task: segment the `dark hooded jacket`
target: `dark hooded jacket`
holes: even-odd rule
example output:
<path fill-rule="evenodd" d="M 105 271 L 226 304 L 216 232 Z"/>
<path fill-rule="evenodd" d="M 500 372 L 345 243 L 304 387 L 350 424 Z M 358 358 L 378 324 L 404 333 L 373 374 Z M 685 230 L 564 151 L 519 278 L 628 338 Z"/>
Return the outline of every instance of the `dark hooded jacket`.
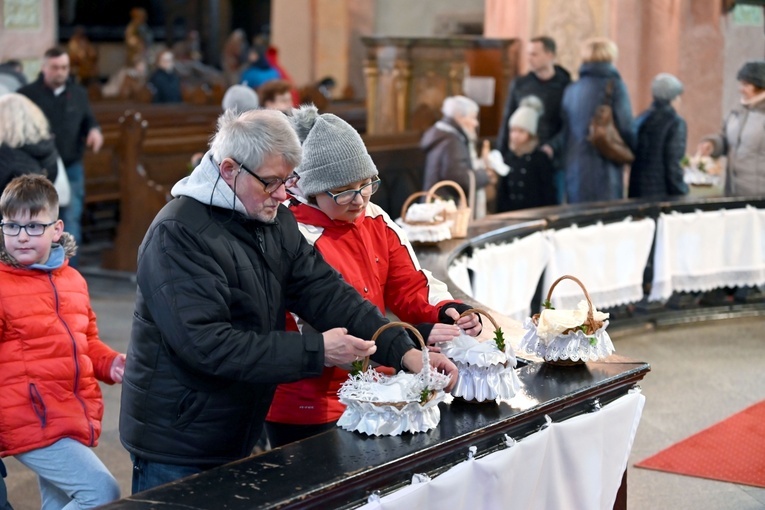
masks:
<path fill-rule="evenodd" d="M 25 95 L 37 105 L 44 113 L 50 124 L 52 132 L 55 136 L 55 144 L 65 166 L 81 161 L 84 154 L 87 135 L 92 128 L 97 128 L 98 124 L 91 109 L 86 90 L 81 86 L 75 83 L 70 79 L 67 83 L 64 92 L 57 96 L 45 83 L 41 74 L 37 80 L 19 89 L 18 93 Z"/>
<path fill-rule="evenodd" d="M 13 148 L 6 145 L 0 145 L 0 194 L 14 177 L 27 174 L 36 174 L 45 175 L 51 182 L 55 182 L 58 171 L 57 166 L 58 153 L 52 139 L 48 139 L 32 144 L 28 144 Z"/>
<path fill-rule="evenodd" d="M 176 198 L 160 211 L 149 229 L 139 250 L 137 275 L 138 291 L 121 401 L 120 428 L 121 441 L 129 452 L 152 461 L 181 465 L 212 466 L 249 456 L 257 440 L 277 384 L 321 375 L 324 368 L 324 347 L 322 333 L 285 332 L 286 308 L 306 319 L 318 332 L 345 326 L 353 336 L 369 339 L 387 320 L 336 273 L 303 237 L 292 214 L 281 205 L 274 223 L 267 224 L 245 217 L 240 202 L 233 202 L 233 193 L 223 181 L 215 178 L 217 170 L 208 153 L 191 175 L 172 188 Z M 390 328 L 379 337 L 373 360 L 400 369 L 403 354 L 415 346 L 402 328 Z"/>
<path fill-rule="evenodd" d="M 505 106 L 496 141 L 496 148 L 502 152 L 508 145 L 509 128 L 508 123 L 511 116 L 519 106 L 522 99 L 531 95 L 538 97 L 544 106 L 544 110 L 538 121 L 538 130 L 537 135 L 541 146 L 551 140 L 562 129 L 561 110 L 561 103 L 565 89 L 571 82 L 570 73 L 564 68 L 555 64 L 555 74 L 548 80 L 541 80 L 532 72 L 517 78 L 512 81 L 508 90 Z"/>
<path fill-rule="evenodd" d="M 650 108 L 641 114 L 635 122 L 635 128 L 637 135 L 637 145 L 630 175 L 628 194 L 630 198 L 651 197 L 659 198 L 674 195 L 683 195 L 688 193 L 688 187 L 683 178 L 683 172 L 680 162 L 685 155 L 687 136 L 687 127 L 685 122 L 667 101 L 654 101 Z"/>

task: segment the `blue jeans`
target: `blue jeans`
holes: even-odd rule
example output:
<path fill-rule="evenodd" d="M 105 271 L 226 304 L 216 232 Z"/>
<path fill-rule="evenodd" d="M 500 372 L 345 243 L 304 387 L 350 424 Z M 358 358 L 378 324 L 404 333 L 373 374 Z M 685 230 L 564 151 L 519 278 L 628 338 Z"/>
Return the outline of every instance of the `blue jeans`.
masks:
<path fill-rule="evenodd" d="M 166 464 L 148 460 L 131 454 L 130 456 L 133 463 L 132 488 L 132 495 L 191 475 L 199 473 L 207 469 L 197 466 Z"/>
<path fill-rule="evenodd" d="M 82 244 L 81 221 L 84 205 L 84 169 L 81 161 L 67 165 L 66 170 L 70 185 L 71 191 L 71 199 L 69 205 L 60 209 L 60 217 L 64 223 L 64 230 L 73 236 L 78 246 Z M 70 259 L 70 265 L 77 268 L 78 257 L 76 256 Z"/>
<path fill-rule="evenodd" d="M 16 455 L 16 459 L 37 474 L 41 497 L 41 510 L 74 510 L 92 508 L 120 498 L 120 490 L 117 482 L 92 449 L 73 439 L 64 438 L 49 446 Z"/>

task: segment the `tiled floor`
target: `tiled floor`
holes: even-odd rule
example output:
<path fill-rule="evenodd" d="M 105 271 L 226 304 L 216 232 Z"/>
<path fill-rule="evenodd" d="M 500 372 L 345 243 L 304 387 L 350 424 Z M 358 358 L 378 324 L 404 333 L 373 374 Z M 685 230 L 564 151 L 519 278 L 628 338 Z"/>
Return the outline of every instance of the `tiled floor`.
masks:
<path fill-rule="evenodd" d="M 653 369 L 641 384 L 647 401 L 630 460 L 628 499 L 630 510 L 670 509 L 674 510 L 765 509 L 765 490 L 725 483 L 632 468 L 632 464 L 712 424 L 765 398 L 765 317 L 734 321 L 723 321 L 635 333 L 614 335 L 615 346 L 620 354 L 649 362 Z M 90 277 L 93 306 L 98 316 L 102 338 L 116 349 L 124 353 L 129 337 L 135 287 L 128 281 L 113 281 Z M 118 424 L 120 387 L 104 387 L 106 408 L 100 445 L 95 450 L 119 481 L 125 496 L 130 492 L 131 465 L 128 455 L 119 443 Z M 16 510 L 28 510 L 40 508 L 35 477 L 14 459 L 5 459 L 9 472 L 7 483 L 11 502 Z"/>

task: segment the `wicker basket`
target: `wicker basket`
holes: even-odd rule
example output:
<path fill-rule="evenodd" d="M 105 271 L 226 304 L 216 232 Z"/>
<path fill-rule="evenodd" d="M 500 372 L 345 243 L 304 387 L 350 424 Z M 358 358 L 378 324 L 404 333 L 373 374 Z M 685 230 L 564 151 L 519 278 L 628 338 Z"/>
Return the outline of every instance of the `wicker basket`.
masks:
<path fill-rule="evenodd" d="M 428 245 L 434 245 L 441 241 L 448 239 L 452 237 L 452 229 L 447 223 L 447 214 L 444 207 L 434 215 L 431 221 L 417 221 L 407 220 L 407 213 L 416 199 L 427 196 L 428 192 L 424 191 L 420 191 L 410 195 L 402 205 L 401 216 L 396 222 L 406 232 L 409 239 L 412 243 L 416 243 Z"/>
<path fill-rule="evenodd" d="M 585 321 L 579 326 L 566 329 L 559 335 L 562 336 L 575 334 L 580 331 L 587 335 L 594 335 L 605 325 L 604 321 L 594 319 L 594 307 L 590 296 L 584 284 L 576 277 L 569 275 L 564 275 L 555 280 L 549 289 L 547 294 L 546 303 L 550 303 L 552 298 L 552 294 L 557 285 L 564 280 L 570 280 L 576 283 L 582 290 L 588 305 L 588 311 Z M 571 366 L 584 364 L 587 361 L 580 359 L 575 360 L 567 359 L 552 359 L 545 355 L 544 359 L 547 363 L 560 366 Z M 538 326 L 541 313 L 537 313 L 532 316 L 530 320 L 534 327 Z M 611 353 L 613 351 L 613 347 L 606 333 L 607 342 L 610 346 Z"/>
<path fill-rule="evenodd" d="M 520 382 L 515 372 L 516 358 L 508 344 L 503 344 L 502 330 L 492 316 L 485 309 L 473 308 L 462 312 L 460 318 L 474 313 L 482 315 L 488 319 L 494 327 L 495 333 L 494 341 L 480 341 L 463 333 L 452 341 L 440 344 L 442 353 L 451 359 L 459 368 L 459 378 L 451 393 L 457 398 L 469 403 L 496 403 L 498 399 L 509 400 L 520 390 Z"/>
<path fill-rule="evenodd" d="M 422 347 L 423 367 L 419 374 L 398 374 L 394 376 L 387 376 L 369 368 L 369 357 L 364 358 L 359 375 L 351 375 L 338 392 L 341 402 L 346 404 L 346 408 L 337 425 L 347 430 L 357 431 L 371 435 L 396 435 L 406 432 L 423 432 L 436 427 L 440 419 L 439 402 L 443 401 L 445 394 L 443 390 L 449 383 L 449 376 L 432 370 L 429 364 L 428 350 L 422 337 L 413 326 L 402 322 L 391 322 L 378 329 L 371 339 L 375 342 L 381 333 L 390 328 L 400 326 L 412 331 Z M 410 399 L 402 401 L 389 401 L 370 398 L 370 394 L 394 381 L 401 387 L 407 387 L 410 395 L 414 387 L 418 393 L 418 399 Z"/>
<path fill-rule="evenodd" d="M 436 196 L 436 191 L 444 187 L 451 187 L 455 189 L 459 197 L 459 201 L 456 211 L 450 213 L 446 212 L 446 219 L 452 221 L 451 232 L 453 238 L 465 238 L 467 235 L 468 228 L 472 213 L 471 209 L 468 205 L 467 199 L 462 188 L 457 182 L 450 180 L 444 180 L 433 185 L 428 191 L 426 197 L 426 201 L 430 202 L 434 200 Z"/>

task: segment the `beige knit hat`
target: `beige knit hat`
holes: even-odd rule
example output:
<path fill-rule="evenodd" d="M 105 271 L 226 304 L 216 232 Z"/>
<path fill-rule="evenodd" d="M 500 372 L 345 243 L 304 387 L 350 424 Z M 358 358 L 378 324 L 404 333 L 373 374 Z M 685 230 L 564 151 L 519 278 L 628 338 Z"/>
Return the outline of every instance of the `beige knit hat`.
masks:
<path fill-rule="evenodd" d="M 514 127 L 523 129 L 533 136 L 537 136 L 538 120 L 544 109 L 542 101 L 537 96 L 526 96 L 521 101 L 519 106 L 512 115 L 508 123 L 510 128 Z"/>
<path fill-rule="evenodd" d="M 319 114 L 315 105 L 304 105 L 293 110 L 289 119 L 301 142 L 303 150 L 302 163 L 294 170 L 300 177 L 298 187 L 306 197 L 312 196 L 378 175 L 378 171 L 357 131 L 345 121 L 332 114 Z"/>

